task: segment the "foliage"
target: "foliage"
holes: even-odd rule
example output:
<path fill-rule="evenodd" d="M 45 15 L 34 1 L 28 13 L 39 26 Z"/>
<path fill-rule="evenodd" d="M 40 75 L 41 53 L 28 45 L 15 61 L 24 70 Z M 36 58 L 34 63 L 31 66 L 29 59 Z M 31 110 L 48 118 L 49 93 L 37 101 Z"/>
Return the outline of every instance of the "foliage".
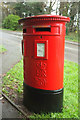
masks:
<path fill-rule="evenodd" d="M 4 16 L 9 16 L 7 15 L 12 14 L 20 16 L 21 18 L 25 16 L 25 17 L 33 15 L 44 14 L 45 12 L 44 7 L 46 6 L 45 2 L 16 2 L 18 3 L 14 2 L 5 2 L 7 3 L 3 2 L 2 3 L 1 5 L 0 5 L 3 11 L 3 17 L 2 15 L 3 19 L 6 18 Z"/>
<path fill-rule="evenodd" d="M 46 2 L 45 5 L 44 10 L 45 8 L 45 13 L 47 14 L 51 14 L 51 12 L 55 11 L 57 11 L 53 9 L 53 8 L 57 2 L 58 1 L 49 0 L 51 1 Z M 56 6 L 57 8 L 57 5 Z"/>
<path fill-rule="evenodd" d="M 66 33 L 65 40 L 73 41 L 74 42 L 78 42 L 78 33 L 76 32 L 69 32 L 67 35 Z"/>
<path fill-rule="evenodd" d="M 65 5 L 65 2 L 60 2 L 59 13 L 59 15 L 68 16 L 68 10 L 70 6 L 70 3 L 68 2 L 67 1 Z"/>
<path fill-rule="evenodd" d="M 75 25 L 73 24 L 77 22 L 78 23 L 77 15 L 78 13 L 78 2 L 72 2 L 70 7 L 70 11 L 69 15 L 71 19 L 70 22 L 70 31 L 76 31 L 77 30 Z M 78 24 L 77 23 L 77 25 L 78 25 Z"/>
<path fill-rule="evenodd" d="M 21 3 L 16 3 L 14 7 L 15 11 L 16 9 L 16 14 L 20 16 L 21 17 L 27 16 L 26 17 L 28 16 L 40 14 L 44 14 L 45 13 L 44 8 L 45 3 L 43 2 L 19 2 Z M 25 15 L 24 16 L 24 14 L 25 14 Z"/>
<path fill-rule="evenodd" d="M 0 5 L 2 9 L 3 13 L 3 16 L 2 16 L 4 20 L 5 16 L 8 16 L 10 14 L 14 14 L 19 16 L 22 17 L 20 18 L 34 15 L 47 14 L 51 14 L 52 11 L 53 13 L 53 6 L 55 5 L 56 1 L 55 2 L 51 0 L 52 1 L 44 2 L 2 2 Z"/>
<path fill-rule="evenodd" d="M 3 52 L 7 51 L 2 44 L 1 46 L 0 44 L 0 53 L 5 53 Z"/>
<path fill-rule="evenodd" d="M 4 18 L 6 17 L 10 14 L 15 14 L 15 9 L 13 9 L 15 2 L 0 2 L 0 7 L 2 11 L 2 20 L 6 19 Z"/>
<path fill-rule="evenodd" d="M 76 63 L 70 62 L 66 60 L 65 59 L 64 70 L 64 92 L 63 111 L 62 113 L 53 113 L 43 114 L 45 113 L 39 114 L 35 114 L 35 113 L 28 117 L 31 118 L 35 119 L 38 118 L 43 119 L 48 118 L 46 119 L 50 118 L 48 119 L 53 118 L 78 118 L 78 65 Z M 3 91 L 6 95 L 7 94 L 8 97 L 15 97 L 15 93 L 17 92 L 21 94 L 22 96 L 23 90 L 23 64 L 22 60 L 17 64 L 8 72 L 7 72 L 6 76 L 3 77 Z"/>
<path fill-rule="evenodd" d="M 78 14 L 78 2 L 62 2 L 50 0 L 51 1 L 41 2 L 23 2 L 25 1 L 21 2 L 4 2 L 0 3 L 0 7 L 2 8 L 2 15 L 3 13 L 2 17 L 4 21 L 4 18 L 10 14 L 12 14 L 20 16 L 21 18 L 24 17 L 35 15 L 46 14 L 51 14 L 52 12 L 56 12 L 56 14 L 57 14 L 70 17 L 71 18 L 70 23 L 68 27 L 70 27 L 69 30 L 73 32 L 74 31 L 76 31 L 76 26 L 78 26 L 78 16 L 77 18 Z M 55 9 L 55 5 L 56 3 L 56 7 Z"/>
<path fill-rule="evenodd" d="M 66 35 L 70 34 L 69 33 L 69 23 L 66 23 Z"/>
<path fill-rule="evenodd" d="M 9 15 L 4 19 L 3 24 L 3 28 L 14 30 L 17 30 L 19 27 L 18 21 L 20 18 L 20 17 L 16 15 L 11 14 Z"/>
<path fill-rule="evenodd" d="M 3 92 L 6 93 L 6 91 L 9 95 L 10 94 L 10 90 L 11 88 L 13 92 L 14 89 L 14 92 L 17 92 L 22 94 L 23 90 L 23 71 L 22 67 L 23 69 L 23 64 L 22 60 L 17 64 L 8 72 L 7 73 L 5 77 L 3 79 Z M 15 94 L 14 93 L 14 95 L 15 95 Z"/>
<path fill-rule="evenodd" d="M 77 16 L 78 16 L 78 2 L 66 2 L 66 5 L 65 2 L 60 2 L 59 15 L 67 16 L 70 17 L 70 23 L 67 25 L 67 27 L 66 27 L 66 32 L 68 30 L 69 27 L 69 32 L 73 32 L 77 30 L 77 26 L 78 26 L 78 17 Z M 67 33 L 68 33 L 68 32 Z"/>

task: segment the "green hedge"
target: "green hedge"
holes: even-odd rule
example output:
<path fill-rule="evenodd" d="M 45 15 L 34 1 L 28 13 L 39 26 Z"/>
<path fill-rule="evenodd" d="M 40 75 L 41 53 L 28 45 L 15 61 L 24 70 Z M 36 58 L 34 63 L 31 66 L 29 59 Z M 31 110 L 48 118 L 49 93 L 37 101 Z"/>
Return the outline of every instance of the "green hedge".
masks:
<path fill-rule="evenodd" d="M 3 25 L 2 23 L 3 28 L 14 30 L 16 30 L 20 28 L 19 24 L 18 23 L 18 19 L 19 21 L 20 17 L 16 15 L 11 14 L 9 15 L 3 20 Z"/>

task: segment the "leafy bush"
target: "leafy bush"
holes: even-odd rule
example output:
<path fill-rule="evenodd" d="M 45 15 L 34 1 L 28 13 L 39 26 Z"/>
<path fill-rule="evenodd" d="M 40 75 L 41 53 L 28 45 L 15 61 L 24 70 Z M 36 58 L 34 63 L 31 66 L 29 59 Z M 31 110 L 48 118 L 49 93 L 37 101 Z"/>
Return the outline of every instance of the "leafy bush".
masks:
<path fill-rule="evenodd" d="M 20 19 L 20 17 L 16 15 L 11 14 L 7 16 L 3 21 L 3 28 L 14 30 L 20 29 L 19 28 L 18 20 Z"/>
<path fill-rule="evenodd" d="M 71 24 L 67 23 L 66 26 L 66 35 L 70 34 L 69 33 L 69 25 Z"/>
<path fill-rule="evenodd" d="M 0 45 L 0 54 L 5 52 L 6 51 L 7 51 L 3 45 Z"/>

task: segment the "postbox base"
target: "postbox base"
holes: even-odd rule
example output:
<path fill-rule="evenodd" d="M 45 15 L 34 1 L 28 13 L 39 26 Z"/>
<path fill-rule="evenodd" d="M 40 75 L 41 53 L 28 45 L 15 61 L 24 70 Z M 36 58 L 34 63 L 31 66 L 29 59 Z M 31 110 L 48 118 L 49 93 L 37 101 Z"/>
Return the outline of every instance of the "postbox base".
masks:
<path fill-rule="evenodd" d="M 27 108 L 28 110 L 32 112 L 38 113 L 45 112 L 43 113 L 47 112 L 45 113 L 52 112 L 62 112 L 63 102 L 63 89 L 57 90 L 53 91 L 55 90 L 51 91 L 53 90 L 46 90 L 36 89 L 27 85 L 24 83 L 24 90 L 23 99 L 23 103 Z"/>

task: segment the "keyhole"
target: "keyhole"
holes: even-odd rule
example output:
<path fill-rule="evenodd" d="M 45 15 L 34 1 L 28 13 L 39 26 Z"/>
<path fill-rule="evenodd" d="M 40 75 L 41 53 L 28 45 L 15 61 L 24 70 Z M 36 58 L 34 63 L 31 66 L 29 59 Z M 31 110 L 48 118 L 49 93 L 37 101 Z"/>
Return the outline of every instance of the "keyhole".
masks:
<path fill-rule="evenodd" d="M 42 38 L 42 37 L 43 36 L 39 37 Z"/>

